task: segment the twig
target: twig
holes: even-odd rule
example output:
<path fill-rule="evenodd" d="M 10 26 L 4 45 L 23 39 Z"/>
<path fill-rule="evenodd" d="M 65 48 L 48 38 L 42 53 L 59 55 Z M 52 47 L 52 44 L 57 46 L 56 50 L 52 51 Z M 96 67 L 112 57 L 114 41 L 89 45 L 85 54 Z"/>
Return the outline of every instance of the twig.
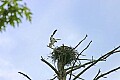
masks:
<path fill-rule="evenodd" d="M 17 72 L 20 74 L 21 74 L 27 78 L 27 79 L 32 80 L 30 77 L 27 77 L 29 76 L 21 72 Z"/>
<path fill-rule="evenodd" d="M 67 72 L 68 75 L 71 72 L 71 69 L 73 71 L 85 66 L 84 67 L 96 61 L 96 60 L 92 60 L 93 61 L 87 62 L 83 64 L 81 64 L 74 66 L 74 69 L 73 66 L 65 69 Z M 105 60 L 101 60 L 101 61 L 105 61 Z M 72 68 L 73 68 L 73 69 Z M 68 71 L 67 70 L 68 70 Z"/>
<path fill-rule="evenodd" d="M 85 80 L 85 79 L 79 77 L 78 79 Z M 75 77 L 75 75 L 73 74 L 71 75 Z"/>
<path fill-rule="evenodd" d="M 78 60 L 82 60 L 85 61 L 83 60 L 88 61 L 94 61 L 91 59 L 76 59 Z"/>
<path fill-rule="evenodd" d="M 90 41 L 88 45 L 79 53 L 74 63 L 73 64 L 72 69 L 73 69 L 73 66 L 74 68 L 76 61 L 77 63 L 77 60 L 82 53 L 89 47 L 92 41 Z M 69 80 L 71 80 L 71 75 L 73 70 L 72 70 L 71 71 L 70 75 Z M 81 42 L 86 39 L 87 35 L 86 36 Z"/>
<path fill-rule="evenodd" d="M 66 74 L 69 74 L 71 71 L 74 71 L 81 68 L 81 67 L 85 67 L 85 66 L 90 64 L 93 63 L 92 61 L 91 62 L 88 62 L 81 65 L 74 66 L 74 69 L 73 66 L 66 69 L 66 70 L 69 70 L 69 71 L 66 72 Z M 70 70 L 69 69 L 70 69 Z"/>
<path fill-rule="evenodd" d="M 95 78 L 97 78 L 101 71 L 100 72 L 100 68 L 97 74 L 94 78 L 93 80 L 95 80 Z"/>
<path fill-rule="evenodd" d="M 53 78 L 49 80 L 53 80 L 58 76 L 53 77 L 55 78 Z"/>
<path fill-rule="evenodd" d="M 119 69 L 120 69 L 120 67 L 118 67 L 116 68 L 111 70 L 105 73 L 100 75 L 93 80 L 97 80 L 101 78 L 101 77 L 105 77 L 104 76 L 109 74 Z"/>
<path fill-rule="evenodd" d="M 87 35 L 76 45 L 73 49 L 73 50 L 77 48 L 87 37 Z"/>
<path fill-rule="evenodd" d="M 41 61 L 45 62 L 45 63 L 53 69 L 51 70 L 55 70 L 54 71 L 57 75 L 58 76 L 59 76 L 59 72 L 48 62 L 44 59 L 43 59 L 41 55 Z"/>
<path fill-rule="evenodd" d="M 88 45 L 78 54 L 77 58 L 79 58 L 80 55 L 89 47 L 92 42 L 91 40 Z"/>
<path fill-rule="evenodd" d="M 120 48 L 120 46 L 118 46 L 118 47 L 107 53 L 99 58 L 90 65 L 87 67 L 74 78 L 73 80 L 75 80 L 82 74 L 90 68 L 97 63 L 102 60 L 104 60 L 110 56 L 112 54 L 116 52 L 113 52 Z"/>
<path fill-rule="evenodd" d="M 120 50 L 116 50 L 118 51 L 114 51 L 114 53 L 120 52 Z"/>

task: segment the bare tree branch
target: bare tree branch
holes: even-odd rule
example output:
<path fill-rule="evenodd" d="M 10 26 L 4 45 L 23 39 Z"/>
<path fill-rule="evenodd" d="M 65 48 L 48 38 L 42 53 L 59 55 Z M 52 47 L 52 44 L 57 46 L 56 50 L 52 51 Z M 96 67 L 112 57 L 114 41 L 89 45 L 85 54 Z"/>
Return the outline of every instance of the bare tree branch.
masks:
<path fill-rule="evenodd" d="M 119 69 L 120 69 L 120 67 L 118 67 L 116 68 L 111 70 L 105 73 L 100 75 L 93 80 L 97 80 L 105 76 L 106 75 L 107 75 Z"/>
<path fill-rule="evenodd" d="M 48 66 L 52 68 L 52 69 L 57 75 L 58 77 L 59 75 L 59 73 L 51 64 L 41 57 L 41 61 L 42 61 L 48 65 Z"/>
<path fill-rule="evenodd" d="M 96 61 L 97 60 L 92 60 L 94 61 L 86 62 L 86 63 L 74 66 L 74 68 L 72 67 L 70 67 L 64 70 L 68 71 L 65 73 L 68 74 L 72 71 L 78 70 L 79 69 L 83 67 L 85 68 L 85 66 L 89 65 Z M 106 60 L 102 60 L 100 61 L 104 61 Z M 72 68 L 73 68 L 73 69 L 72 70 Z"/>
<path fill-rule="evenodd" d="M 76 59 L 81 61 L 83 60 L 84 61 L 94 61 L 91 59 Z"/>
<path fill-rule="evenodd" d="M 91 40 L 88 45 L 79 53 L 78 52 L 75 56 L 75 58 L 72 65 L 71 66 L 66 68 L 65 70 L 63 67 L 63 70 L 60 70 L 60 71 L 53 67 L 51 64 L 41 57 L 41 61 L 42 61 L 48 65 L 50 67 L 51 67 L 54 72 L 55 72 L 56 76 L 53 76 L 55 77 L 50 80 L 55 80 L 53 79 L 58 78 L 60 80 L 62 79 L 63 80 L 63 76 L 65 80 L 66 78 L 66 76 L 69 75 L 69 80 L 71 80 L 72 77 L 73 79 L 74 80 L 78 79 L 85 80 L 79 77 L 92 67 L 95 66 L 98 62 L 102 61 L 106 61 L 106 59 L 112 55 L 112 54 L 120 52 L 120 50 L 118 50 L 120 47 L 119 45 L 117 48 L 116 48 L 97 58 L 99 59 L 95 60 L 94 60 L 92 55 L 92 59 L 86 59 L 88 58 L 82 59 L 79 57 L 82 56 L 82 53 L 89 48 L 89 47 L 92 42 Z M 97 74 L 95 76 L 93 80 L 98 80 L 98 79 L 103 77 L 105 78 L 104 76 L 109 74 L 119 69 L 120 69 L 120 67 L 113 69 L 103 74 L 99 74 L 101 73 L 100 68 Z M 61 39 L 56 39 L 53 37 L 57 30 L 56 29 L 50 37 L 50 42 L 48 46 L 50 48 L 54 50 L 55 46 L 54 44 L 58 41 L 56 40 L 60 40 Z M 74 50 L 85 40 L 86 40 L 87 36 L 87 35 L 73 48 L 71 49 Z M 76 75 L 75 75 L 71 72 L 75 72 L 74 71 L 79 69 L 82 68 L 83 66 L 83 69 Z M 83 60 L 84 60 L 88 61 L 82 64 L 80 63 L 82 62 L 78 63 L 76 62 L 80 61 Z M 61 75 L 59 74 L 63 74 L 62 77 L 60 77 Z M 65 76 L 63 73 L 65 71 Z M 64 55 L 61 56 L 64 57 Z M 60 72 L 63 71 L 62 73 Z M 63 62 L 62 60 L 61 62 Z M 64 67 L 66 66 L 62 66 Z"/>
<path fill-rule="evenodd" d="M 72 49 L 76 49 L 87 37 L 87 34 L 75 47 Z"/>
<path fill-rule="evenodd" d="M 82 53 L 89 47 L 92 41 L 90 41 L 88 45 L 78 54 L 76 59 L 74 63 L 73 62 L 73 66 L 74 68 L 76 61 L 77 63 L 77 60 Z M 69 80 L 71 80 L 71 75 L 73 70 L 71 70 L 70 76 Z M 87 36 L 83 39 L 84 40 Z M 73 68 L 72 67 L 72 69 L 73 69 Z"/>
<path fill-rule="evenodd" d="M 55 78 L 53 78 L 49 80 L 53 80 L 58 76 L 53 77 Z"/>
<path fill-rule="evenodd" d="M 84 67 L 94 62 L 91 62 L 93 61 L 89 62 L 88 62 L 81 65 L 74 66 L 74 68 L 72 67 L 67 68 L 66 70 L 70 70 L 65 73 L 68 74 L 72 71 L 74 71 L 81 68 L 82 67 Z"/>
<path fill-rule="evenodd" d="M 120 46 L 118 46 L 118 47 L 107 53 L 99 58 L 90 65 L 87 67 L 74 78 L 73 80 L 75 80 L 82 74 L 94 65 L 100 61 L 103 60 L 107 59 L 108 57 L 114 53 L 117 53 L 115 51 L 120 48 Z"/>
<path fill-rule="evenodd" d="M 82 80 L 86 80 L 84 79 L 79 77 L 78 79 Z M 76 77 L 73 73 L 72 76 Z"/>
<path fill-rule="evenodd" d="M 116 50 L 118 51 L 114 51 L 114 53 L 120 52 L 120 50 Z"/>
<path fill-rule="evenodd" d="M 93 80 L 95 80 L 95 78 L 97 78 L 101 71 L 100 72 L 100 68 L 97 74 L 94 78 Z"/>
<path fill-rule="evenodd" d="M 17 72 L 20 74 L 21 74 L 27 78 L 27 79 L 32 80 L 29 76 L 21 72 Z"/>

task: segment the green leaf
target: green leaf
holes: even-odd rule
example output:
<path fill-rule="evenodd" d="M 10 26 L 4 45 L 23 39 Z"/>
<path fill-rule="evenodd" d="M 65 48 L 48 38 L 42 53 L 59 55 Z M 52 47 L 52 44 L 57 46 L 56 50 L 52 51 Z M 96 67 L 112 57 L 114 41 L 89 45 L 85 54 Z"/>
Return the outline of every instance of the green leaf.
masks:
<path fill-rule="evenodd" d="M 15 27 L 15 24 L 19 25 L 22 21 L 20 20 L 25 17 L 27 21 L 28 20 L 30 23 L 32 19 L 31 15 L 32 17 L 32 14 L 30 10 L 26 5 L 26 3 L 22 4 L 20 4 L 18 3 L 23 1 L 21 0 L 10 0 L 12 1 L 6 0 L 2 0 L 4 1 L 0 1 L 1 2 L 0 9 L 0 23 L 1 21 L 0 27 L 0 31 L 6 29 L 7 25 L 9 24 L 13 27 Z"/>

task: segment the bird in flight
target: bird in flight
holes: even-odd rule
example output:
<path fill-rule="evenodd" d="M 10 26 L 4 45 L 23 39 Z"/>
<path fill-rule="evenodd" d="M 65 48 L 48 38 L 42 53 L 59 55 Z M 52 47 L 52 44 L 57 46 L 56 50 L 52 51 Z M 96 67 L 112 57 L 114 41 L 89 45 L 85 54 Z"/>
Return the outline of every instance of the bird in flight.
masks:
<path fill-rule="evenodd" d="M 62 40 L 60 39 L 56 39 L 53 37 L 55 34 L 57 30 L 56 29 L 50 37 L 50 42 L 48 46 L 48 48 L 49 46 L 52 50 L 54 45 L 58 40 Z"/>

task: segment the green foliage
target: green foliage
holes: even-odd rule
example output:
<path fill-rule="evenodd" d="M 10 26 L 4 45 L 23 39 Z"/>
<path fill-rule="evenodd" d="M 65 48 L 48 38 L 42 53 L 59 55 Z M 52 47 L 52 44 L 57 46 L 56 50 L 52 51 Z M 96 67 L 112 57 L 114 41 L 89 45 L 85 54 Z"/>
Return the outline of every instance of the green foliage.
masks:
<path fill-rule="evenodd" d="M 5 30 L 7 25 L 9 24 L 10 25 L 14 27 L 15 27 L 16 23 L 19 27 L 19 25 L 22 21 L 20 20 L 24 17 L 26 17 L 26 21 L 27 20 L 31 22 L 31 16 L 32 14 L 30 10 L 26 5 L 26 3 L 22 4 L 22 2 L 21 4 L 22 0 L 4 0 L 0 1 L 0 31 Z"/>

